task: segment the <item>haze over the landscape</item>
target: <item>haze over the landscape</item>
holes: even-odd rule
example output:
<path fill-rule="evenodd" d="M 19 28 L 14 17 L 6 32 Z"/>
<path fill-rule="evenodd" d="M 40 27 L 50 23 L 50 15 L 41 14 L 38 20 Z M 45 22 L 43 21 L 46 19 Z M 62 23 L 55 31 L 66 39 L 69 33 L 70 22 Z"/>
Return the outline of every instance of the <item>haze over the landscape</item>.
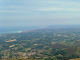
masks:
<path fill-rule="evenodd" d="M 80 0 L 0 0 L 0 26 L 37 26 L 44 25 L 42 26 L 51 25 L 75 25 L 80 24 Z"/>
<path fill-rule="evenodd" d="M 33 60 L 80 60 L 80 0 L 0 0 L 0 60 Z"/>

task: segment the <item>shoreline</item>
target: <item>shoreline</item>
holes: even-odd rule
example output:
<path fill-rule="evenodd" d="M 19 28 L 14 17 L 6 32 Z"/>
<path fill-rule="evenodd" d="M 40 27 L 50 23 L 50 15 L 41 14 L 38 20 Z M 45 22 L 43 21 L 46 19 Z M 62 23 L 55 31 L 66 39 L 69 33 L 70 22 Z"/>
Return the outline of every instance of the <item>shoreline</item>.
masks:
<path fill-rule="evenodd" d="M 4 34 L 15 33 L 21 33 L 23 31 L 9 31 L 7 32 L 1 32 L 0 35 Z"/>
<path fill-rule="evenodd" d="M 20 31 L 22 30 L 16 31 L 12 31 L 0 32 L 0 35 L 5 34 L 16 33 L 20 33 L 31 30 L 39 29 L 41 29 L 46 27 L 48 26 L 44 26 L 42 27 L 33 28 L 31 29 L 31 28 L 24 30 Z"/>

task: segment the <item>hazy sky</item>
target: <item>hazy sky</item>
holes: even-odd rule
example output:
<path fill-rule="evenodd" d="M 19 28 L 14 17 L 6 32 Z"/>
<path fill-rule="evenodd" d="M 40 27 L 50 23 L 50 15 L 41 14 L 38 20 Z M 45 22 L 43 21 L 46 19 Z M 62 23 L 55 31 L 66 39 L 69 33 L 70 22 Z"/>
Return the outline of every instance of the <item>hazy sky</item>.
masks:
<path fill-rule="evenodd" d="M 68 25 L 73 24 L 80 24 L 80 0 L 0 0 L 0 26 L 34 26 L 45 25 L 43 26 L 52 25 L 65 25 L 70 24 Z"/>

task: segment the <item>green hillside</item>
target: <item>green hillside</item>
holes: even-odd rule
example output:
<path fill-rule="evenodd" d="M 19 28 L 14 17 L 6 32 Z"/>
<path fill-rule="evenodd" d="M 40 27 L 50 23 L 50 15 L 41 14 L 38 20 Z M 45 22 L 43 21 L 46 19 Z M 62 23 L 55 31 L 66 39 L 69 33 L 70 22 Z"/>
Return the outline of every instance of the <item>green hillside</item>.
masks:
<path fill-rule="evenodd" d="M 59 59 L 64 60 L 68 59 L 67 60 L 75 58 L 80 58 L 80 28 L 55 28 L 45 27 L 47 28 L 37 29 L 26 31 L 24 31 L 20 33 L 14 33 L 4 34 L 0 35 L 0 59 L 31 59 L 46 60 L 56 60 L 54 59 L 61 60 Z"/>

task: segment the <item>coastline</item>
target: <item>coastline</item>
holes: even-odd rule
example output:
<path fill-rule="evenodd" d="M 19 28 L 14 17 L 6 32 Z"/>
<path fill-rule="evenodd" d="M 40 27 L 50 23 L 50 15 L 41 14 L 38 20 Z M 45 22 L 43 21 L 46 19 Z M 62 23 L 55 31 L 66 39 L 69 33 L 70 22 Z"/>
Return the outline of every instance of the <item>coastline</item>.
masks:
<path fill-rule="evenodd" d="M 20 27 L 19 28 L 14 28 L 15 27 L 7 28 L 7 29 L 4 29 L 4 28 L 0 30 L 0 35 L 2 35 L 2 34 L 9 34 L 9 33 L 21 33 L 26 31 L 29 31 L 29 30 L 41 29 L 47 27 L 47 26 L 43 26 L 42 28 L 40 25 L 39 27 L 24 27 L 24 28 Z M 22 29 L 21 28 L 22 28 Z"/>
<path fill-rule="evenodd" d="M 21 33 L 23 31 L 8 31 L 6 32 L 1 32 L 0 35 L 2 34 L 13 33 Z"/>

